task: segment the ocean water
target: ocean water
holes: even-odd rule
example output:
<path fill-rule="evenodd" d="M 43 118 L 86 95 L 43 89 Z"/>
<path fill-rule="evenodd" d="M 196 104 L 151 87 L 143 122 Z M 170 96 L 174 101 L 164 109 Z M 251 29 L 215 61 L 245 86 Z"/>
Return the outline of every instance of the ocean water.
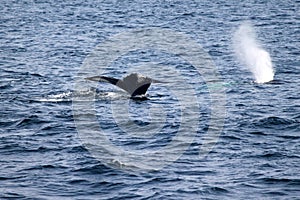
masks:
<path fill-rule="evenodd" d="M 27 199 L 300 199 L 300 82 L 299 1 L 256 0 L 246 1 L 139 1 L 135 0 L 129 1 L 80 1 L 13 1 L 3 0 L 0 6 L 0 66 L 0 199 L 14 198 Z M 172 83 L 170 87 L 163 84 L 153 84 L 148 91 L 148 101 L 131 100 L 126 93 L 108 84 L 97 84 L 84 81 L 84 75 L 94 75 L 85 67 L 95 64 L 89 62 L 98 46 L 107 48 L 130 49 L 105 66 L 99 66 L 99 71 L 105 68 L 104 74 L 118 78 L 135 71 Z M 244 20 L 251 21 L 261 44 L 270 54 L 275 72 L 274 80 L 268 83 L 258 84 L 249 70 L 236 60 L 232 45 L 233 34 Z M 180 41 L 181 34 L 187 35 L 192 43 L 201 46 L 209 57 L 219 75 L 218 81 L 209 81 L 182 57 L 191 52 L 187 48 L 180 54 L 173 52 Z M 175 34 L 164 35 L 160 31 L 159 40 L 155 37 L 132 44 L 133 37 L 126 38 L 127 34 L 145 32 L 143 39 L 149 38 L 153 29 L 162 31 L 168 30 Z M 139 44 L 160 45 L 170 39 L 176 41 L 169 51 L 160 51 L 149 48 L 137 49 Z M 224 107 L 215 110 L 210 97 L 225 101 Z M 205 139 L 210 130 L 216 130 L 220 127 L 220 131 L 212 141 Z M 103 143 L 107 137 L 111 146 L 100 150 L 94 147 Z M 201 147 L 205 147 L 206 141 L 209 147 L 204 157 L 199 155 Z M 215 111 L 222 120 L 211 125 Z M 219 99 L 211 94 L 212 90 L 224 93 Z M 164 154 L 171 143 L 176 144 L 170 154 Z M 116 36 L 122 40 L 109 46 Z M 100 63 L 106 61 L 99 56 Z M 115 146 L 120 150 L 113 152 Z M 99 130 L 106 136 L 100 135 Z"/>

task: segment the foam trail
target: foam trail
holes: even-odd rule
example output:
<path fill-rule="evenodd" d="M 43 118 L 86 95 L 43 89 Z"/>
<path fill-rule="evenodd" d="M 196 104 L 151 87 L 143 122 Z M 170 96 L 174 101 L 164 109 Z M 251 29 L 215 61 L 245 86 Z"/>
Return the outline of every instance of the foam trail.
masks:
<path fill-rule="evenodd" d="M 234 35 L 233 41 L 235 53 L 237 57 L 241 63 L 246 65 L 253 74 L 255 78 L 257 83 L 263 83 L 268 82 L 273 80 L 274 76 L 274 71 L 272 65 L 271 58 L 268 52 L 264 50 L 256 39 L 256 35 L 253 26 L 248 22 L 244 22 L 237 30 Z"/>

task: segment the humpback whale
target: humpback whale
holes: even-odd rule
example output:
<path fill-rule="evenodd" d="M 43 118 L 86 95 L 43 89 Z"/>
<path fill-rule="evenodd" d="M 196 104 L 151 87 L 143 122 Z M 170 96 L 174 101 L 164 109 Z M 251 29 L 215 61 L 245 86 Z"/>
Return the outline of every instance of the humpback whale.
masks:
<path fill-rule="evenodd" d="M 164 83 L 161 81 L 155 80 L 153 79 L 137 73 L 132 73 L 122 78 L 124 79 L 118 79 L 110 77 L 102 76 L 96 76 L 85 78 L 86 79 L 92 81 L 103 82 L 107 82 L 117 86 L 118 87 L 124 90 L 130 94 L 132 98 L 140 96 L 145 96 L 146 93 L 152 82 L 153 83 Z"/>

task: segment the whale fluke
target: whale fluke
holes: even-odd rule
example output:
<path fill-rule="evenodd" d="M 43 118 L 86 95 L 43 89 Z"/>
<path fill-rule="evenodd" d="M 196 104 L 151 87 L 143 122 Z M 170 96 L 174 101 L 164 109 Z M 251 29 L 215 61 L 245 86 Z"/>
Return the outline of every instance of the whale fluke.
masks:
<path fill-rule="evenodd" d="M 128 92 L 131 96 L 131 97 L 140 96 L 144 96 L 146 93 L 152 82 L 153 83 L 164 83 L 161 81 L 155 80 L 153 79 L 137 73 L 131 73 L 122 79 L 118 79 L 104 76 L 96 76 L 85 78 L 85 79 L 93 81 L 102 82 L 107 82 L 117 86 L 118 87 Z"/>

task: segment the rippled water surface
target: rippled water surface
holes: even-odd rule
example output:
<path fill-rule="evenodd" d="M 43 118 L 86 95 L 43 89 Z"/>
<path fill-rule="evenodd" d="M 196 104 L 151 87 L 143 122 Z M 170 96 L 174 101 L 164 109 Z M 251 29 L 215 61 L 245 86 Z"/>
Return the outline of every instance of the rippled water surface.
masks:
<path fill-rule="evenodd" d="M 79 1 L 11 1 L 5 0 L 1 2 L 0 31 L 0 101 L 0 199 L 15 197 L 27 199 L 233 199 L 296 199 L 300 197 L 300 103 L 299 18 L 300 1 L 295 1 L 203 1 Z M 209 54 L 219 73 L 222 81 L 209 83 L 184 59 L 172 52 L 161 52 L 149 49 L 135 50 L 122 55 L 107 67 L 105 74 L 118 78 L 136 70 L 143 73 L 143 69 L 150 67 L 159 79 L 170 80 L 165 71 L 175 69 L 180 72 L 180 78 L 172 91 L 160 84 L 151 86 L 148 92 L 148 101 L 131 100 L 126 93 L 108 84 L 91 84 L 89 90 L 76 90 L 76 84 L 83 64 L 94 48 L 116 34 L 129 32 L 136 29 L 143 30 L 155 27 L 183 33 L 202 47 Z M 174 151 L 178 159 L 159 170 L 142 169 L 145 163 L 134 162 L 135 166 L 125 166 L 126 162 L 111 156 L 103 150 L 101 159 L 95 155 L 80 133 L 80 123 L 74 123 L 79 115 L 82 123 L 89 127 L 101 127 L 111 144 L 127 152 L 135 152 L 142 159 L 150 155 L 144 152 L 158 151 L 177 139 L 186 148 L 184 152 Z M 250 72 L 236 61 L 232 48 L 232 34 L 244 20 L 250 20 L 256 29 L 258 38 L 271 56 L 275 71 L 274 82 L 256 85 Z M 209 99 L 210 88 L 224 87 L 226 95 L 226 115 L 221 134 L 211 152 L 204 158 L 199 157 L 199 149 L 209 128 L 210 115 L 213 111 Z M 194 112 L 185 115 L 184 109 L 195 108 L 192 99 L 177 99 L 175 91 L 187 91 L 185 84 L 196 90 L 194 95 L 198 100 L 197 119 Z M 83 97 L 92 98 L 93 108 L 74 111 L 77 102 L 86 105 Z M 199 122 L 191 144 L 189 143 L 195 118 Z M 117 115 L 113 113 L 122 110 L 123 105 L 128 105 L 128 113 Z M 94 115 L 97 123 L 89 124 L 85 120 Z M 175 138 L 180 129 L 185 137 Z M 85 136 L 94 133 L 91 128 Z M 180 124 L 185 119 L 187 126 Z M 162 162 L 168 157 L 160 157 Z M 140 127 L 140 134 L 135 128 Z M 144 74 L 151 73 L 145 69 Z"/>

